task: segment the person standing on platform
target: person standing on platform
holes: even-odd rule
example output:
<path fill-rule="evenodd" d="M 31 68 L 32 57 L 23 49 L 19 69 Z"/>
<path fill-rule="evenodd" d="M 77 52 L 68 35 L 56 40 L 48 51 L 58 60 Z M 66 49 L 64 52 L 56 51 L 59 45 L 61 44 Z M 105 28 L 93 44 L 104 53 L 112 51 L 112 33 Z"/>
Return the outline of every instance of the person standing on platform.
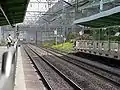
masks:
<path fill-rule="evenodd" d="M 7 38 L 7 48 L 11 47 L 12 45 L 13 39 L 10 34 L 9 34 Z"/>

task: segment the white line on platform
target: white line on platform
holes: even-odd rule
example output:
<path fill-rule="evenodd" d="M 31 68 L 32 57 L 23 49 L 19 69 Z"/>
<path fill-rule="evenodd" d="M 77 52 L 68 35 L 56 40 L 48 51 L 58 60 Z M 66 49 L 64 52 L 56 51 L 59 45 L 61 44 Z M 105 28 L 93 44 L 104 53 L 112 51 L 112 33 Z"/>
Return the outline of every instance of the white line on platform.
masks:
<path fill-rule="evenodd" d="M 20 47 L 18 47 L 18 51 L 17 54 L 18 52 L 17 63 L 16 69 L 16 73 L 15 77 L 16 75 L 15 80 L 15 85 L 14 90 L 26 90 L 25 82 L 24 75 L 23 67 L 22 60 L 21 52 Z"/>

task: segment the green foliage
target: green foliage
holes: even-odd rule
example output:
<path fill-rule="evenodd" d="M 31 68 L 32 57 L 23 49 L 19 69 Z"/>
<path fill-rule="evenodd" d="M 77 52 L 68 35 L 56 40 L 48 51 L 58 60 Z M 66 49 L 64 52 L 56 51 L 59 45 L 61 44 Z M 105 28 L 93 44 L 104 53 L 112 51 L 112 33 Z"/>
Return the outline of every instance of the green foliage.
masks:
<path fill-rule="evenodd" d="M 110 39 L 112 41 L 120 41 L 120 36 L 111 36 Z"/>
<path fill-rule="evenodd" d="M 46 42 L 42 43 L 42 46 L 47 47 L 51 47 L 51 46 L 56 44 L 54 40 L 53 40 Z"/>
<path fill-rule="evenodd" d="M 72 39 L 74 39 L 79 35 L 75 32 L 71 32 L 67 35 L 67 39 L 68 41 Z"/>
<path fill-rule="evenodd" d="M 62 43 L 58 43 L 57 46 L 54 40 L 53 40 L 49 42 L 45 42 L 41 45 L 44 47 L 56 49 L 60 51 L 62 51 L 66 53 L 70 53 L 73 49 L 73 44 L 74 40 L 72 40 L 69 42 Z"/>
<path fill-rule="evenodd" d="M 118 36 L 113 36 L 118 32 L 120 32 L 120 27 L 108 27 L 110 28 L 102 29 L 91 29 L 90 36 L 92 36 L 92 39 L 95 40 L 108 40 L 109 39 L 115 41 L 120 41 L 120 37 Z"/>
<path fill-rule="evenodd" d="M 52 48 L 59 50 L 64 52 L 69 53 L 72 51 L 73 47 L 73 43 L 69 42 L 66 42 L 66 43 L 55 45 L 52 46 Z"/>

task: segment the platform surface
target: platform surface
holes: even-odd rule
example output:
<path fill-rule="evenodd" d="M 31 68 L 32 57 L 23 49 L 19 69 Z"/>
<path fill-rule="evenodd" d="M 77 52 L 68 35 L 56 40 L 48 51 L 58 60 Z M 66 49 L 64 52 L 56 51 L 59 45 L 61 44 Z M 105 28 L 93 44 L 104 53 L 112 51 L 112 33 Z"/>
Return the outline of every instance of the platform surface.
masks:
<path fill-rule="evenodd" d="M 43 84 L 40 77 L 38 75 L 35 69 L 34 68 L 33 64 L 32 63 L 29 58 L 21 46 L 20 48 L 19 46 L 18 51 L 17 62 L 15 80 L 15 85 L 14 89 L 15 88 L 14 90 L 46 90 L 46 89 Z"/>

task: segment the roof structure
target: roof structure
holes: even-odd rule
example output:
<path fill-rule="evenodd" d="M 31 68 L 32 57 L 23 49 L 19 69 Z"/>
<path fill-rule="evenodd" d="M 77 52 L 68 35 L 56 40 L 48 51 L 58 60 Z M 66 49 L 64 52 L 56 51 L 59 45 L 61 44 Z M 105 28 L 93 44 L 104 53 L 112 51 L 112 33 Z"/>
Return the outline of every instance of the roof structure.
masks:
<path fill-rule="evenodd" d="M 80 25 L 84 25 L 85 26 L 99 28 L 103 27 L 107 27 L 111 26 L 120 25 L 120 17 L 119 19 L 120 15 L 120 6 L 116 6 L 118 7 L 115 7 L 109 10 L 103 11 L 97 14 L 82 18 L 78 19 L 73 22 L 73 24 Z"/>
<path fill-rule="evenodd" d="M 9 25 L 13 26 L 13 24 L 19 23 L 23 22 L 27 7 L 27 6 L 29 2 L 29 0 L 0 0 L 0 26 L 5 25 Z"/>

